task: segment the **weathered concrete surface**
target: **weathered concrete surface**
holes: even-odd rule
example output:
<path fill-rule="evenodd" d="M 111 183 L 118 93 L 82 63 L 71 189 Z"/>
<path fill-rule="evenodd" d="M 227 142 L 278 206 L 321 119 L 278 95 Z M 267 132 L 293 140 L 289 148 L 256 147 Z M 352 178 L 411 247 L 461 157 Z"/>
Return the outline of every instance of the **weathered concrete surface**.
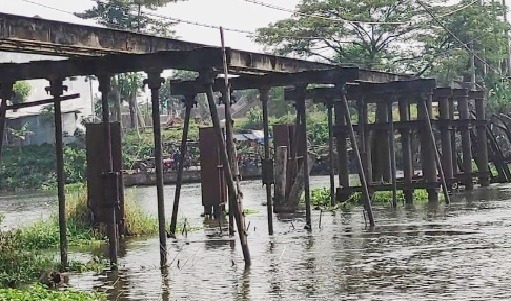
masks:
<path fill-rule="evenodd" d="M 5 51 L 25 52 L 68 56 L 69 55 L 101 55 L 109 53 L 147 53 L 174 50 L 191 50 L 203 46 L 199 44 L 185 42 L 180 40 L 133 33 L 126 31 L 80 25 L 57 21 L 13 15 L 0 12 L 0 50 Z"/>

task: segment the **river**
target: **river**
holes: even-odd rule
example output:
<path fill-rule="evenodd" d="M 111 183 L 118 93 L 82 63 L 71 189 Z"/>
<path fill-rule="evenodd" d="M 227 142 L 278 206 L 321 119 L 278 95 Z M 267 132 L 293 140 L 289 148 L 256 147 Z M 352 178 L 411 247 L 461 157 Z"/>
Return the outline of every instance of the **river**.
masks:
<path fill-rule="evenodd" d="M 158 238 L 130 240 L 122 249 L 118 276 L 108 272 L 71 275 L 70 285 L 77 289 L 107 291 L 110 300 L 301 300 L 307 299 L 330 300 L 511 300 L 511 274 L 511 185 L 496 185 L 489 188 L 480 188 L 471 193 L 460 193 L 453 197 L 451 205 L 421 203 L 410 207 L 400 206 L 396 209 L 385 206 L 374 207 L 377 226 L 374 230 L 366 230 L 361 207 L 323 213 L 320 229 L 320 211 L 313 211 L 313 231 L 304 231 L 304 214 L 274 217 L 275 236 L 267 235 L 266 208 L 260 204 L 265 200 L 265 192 L 259 181 L 243 181 L 244 207 L 258 211 L 247 217 L 250 250 L 253 264 L 249 269 L 245 269 L 239 243 L 232 248 L 228 239 L 214 238 L 201 217 L 200 184 L 184 185 L 179 216 L 200 229 L 169 243 L 169 276 L 162 277 L 159 267 Z M 0 198 L 0 211 L 7 215 L 3 226 L 11 227 L 47 216 L 56 206 L 55 196 L 27 195 Z M 140 187 L 129 190 L 146 210 L 156 216 L 156 187 Z M 165 186 L 166 214 L 169 219 L 175 186 Z M 311 177 L 311 187 L 328 187 L 328 176 Z"/>

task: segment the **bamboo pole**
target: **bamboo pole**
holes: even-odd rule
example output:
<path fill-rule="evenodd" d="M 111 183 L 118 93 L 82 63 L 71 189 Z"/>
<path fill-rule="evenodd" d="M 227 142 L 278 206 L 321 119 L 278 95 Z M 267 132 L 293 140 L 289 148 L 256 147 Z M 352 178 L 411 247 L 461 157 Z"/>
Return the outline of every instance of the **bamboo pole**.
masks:
<path fill-rule="evenodd" d="M 179 205 L 181 193 L 184 164 L 185 159 L 187 150 L 187 142 L 189 129 L 191 110 L 195 102 L 196 95 L 187 95 L 185 98 L 185 117 L 181 142 L 180 149 L 180 159 L 178 167 L 177 180 L 176 185 L 175 196 L 172 211 L 170 230 L 170 236 L 175 238 L 175 234 L 177 226 L 177 221 L 179 209 Z"/>
<path fill-rule="evenodd" d="M 347 125 L 351 143 L 354 152 L 359 175 L 362 188 L 364 207 L 368 217 L 369 221 L 370 227 L 374 227 L 375 223 L 372 209 L 371 205 L 371 201 L 368 189 L 367 182 L 359 150 L 356 141 L 356 139 L 352 124 L 350 117 L 347 98 L 345 92 L 342 95 L 341 103 L 345 116 L 345 120 Z"/>
<path fill-rule="evenodd" d="M 226 143 L 224 139 L 216 106 L 214 99 L 213 88 L 213 79 L 212 74 L 204 74 L 200 74 L 206 82 L 206 93 L 211 116 L 214 130 L 218 140 L 220 148 L 219 150 L 222 163 L 225 167 L 224 171 L 227 183 L 229 199 L 229 207 L 233 209 L 234 214 L 237 226 L 246 267 L 251 265 L 251 261 L 246 234 L 245 223 L 241 201 L 235 189 L 232 173 L 226 147 Z M 232 140 L 226 142 L 232 146 Z"/>
<path fill-rule="evenodd" d="M 226 149 L 233 178 L 236 182 L 236 192 L 238 201 L 242 196 L 240 182 L 239 171 L 233 143 L 233 125 L 231 111 L 231 94 L 229 80 L 229 73 L 227 63 L 227 57 L 223 27 L 220 28 L 222 55 L 224 79 L 224 89 L 222 92 L 222 96 L 225 108 L 225 127 Z M 232 236 L 234 235 L 233 227 L 234 211 L 229 209 L 229 235 Z"/>

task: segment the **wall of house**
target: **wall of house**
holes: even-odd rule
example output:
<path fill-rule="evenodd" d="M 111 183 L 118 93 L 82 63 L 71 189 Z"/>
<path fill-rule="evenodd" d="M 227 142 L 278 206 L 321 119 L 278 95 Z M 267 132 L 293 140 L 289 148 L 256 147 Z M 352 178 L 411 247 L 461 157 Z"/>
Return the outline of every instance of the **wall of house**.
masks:
<path fill-rule="evenodd" d="M 20 129 L 24 124 L 28 124 L 28 129 L 32 133 L 27 136 L 21 145 L 39 145 L 47 143 L 50 144 L 55 144 L 55 135 L 54 120 L 51 118 L 44 117 L 37 115 L 39 116 L 28 116 L 15 119 L 11 119 L 7 121 L 7 128 Z M 63 141 L 65 145 L 76 141 L 76 137 L 74 137 L 74 133 L 79 123 L 77 112 L 65 112 L 62 117 L 63 127 Z M 7 145 L 11 145 L 17 143 L 11 139 L 7 139 Z"/>

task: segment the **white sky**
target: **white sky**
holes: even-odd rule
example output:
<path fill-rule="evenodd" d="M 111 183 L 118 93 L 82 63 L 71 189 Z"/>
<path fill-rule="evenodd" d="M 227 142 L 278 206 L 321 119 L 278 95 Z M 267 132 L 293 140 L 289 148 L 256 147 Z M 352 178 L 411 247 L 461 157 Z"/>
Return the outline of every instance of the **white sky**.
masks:
<path fill-rule="evenodd" d="M 189 0 L 172 4 L 160 9 L 156 13 L 162 15 L 217 26 L 221 26 L 251 31 L 275 21 L 289 17 L 291 13 L 275 10 L 241 0 Z M 66 12 L 80 12 L 93 6 L 95 2 L 87 0 L 0 0 L 0 11 L 7 13 L 32 17 L 37 15 L 42 18 L 57 20 L 88 25 L 94 25 L 94 21 L 80 19 Z M 205 28 L 186 24 L 180 24 L 174 27 L 179 37 L 188 41 L 212 45 L 220 45 L 220 35 L 218 29 Z M 249 51 L 262 51 L 262 47 L 252 42 L 251 39 L 242 34 L 225 31 L 226 46 Z M 292 9 L 300 0 L 278 0 L 278 6 Z M 46 8 L 30 2 L 36 2 L 48 7 L 58 8 L 62 11 Z M 271 0 L 265 0 L 269 3 L 276 3 Z"/>

